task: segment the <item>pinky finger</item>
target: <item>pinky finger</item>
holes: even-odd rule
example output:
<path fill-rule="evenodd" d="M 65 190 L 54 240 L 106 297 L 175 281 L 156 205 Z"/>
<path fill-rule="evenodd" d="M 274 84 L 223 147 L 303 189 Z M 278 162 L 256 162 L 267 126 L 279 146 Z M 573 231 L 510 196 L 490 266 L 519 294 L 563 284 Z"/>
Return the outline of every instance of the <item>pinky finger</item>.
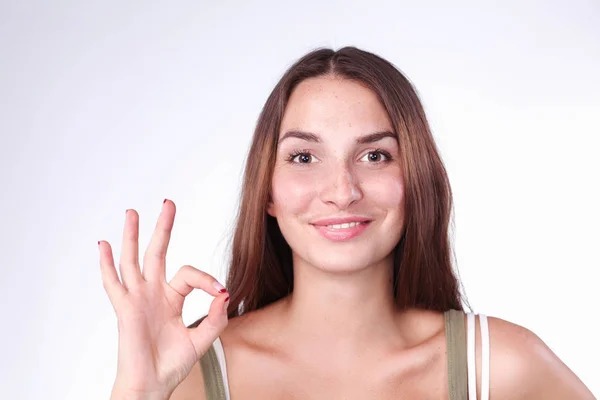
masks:
<path fill-rule="evenodd" d="M 100 241 L 98 243 L 98 247 L 100 255 L 100 264 L 103 286 L 113 306 L 118 302 L 118 298 L 124 295 L 127 291 L 121 282 L 118 275 L 114 264 L 114 260 L 111 247 L 108 242 Z"/>

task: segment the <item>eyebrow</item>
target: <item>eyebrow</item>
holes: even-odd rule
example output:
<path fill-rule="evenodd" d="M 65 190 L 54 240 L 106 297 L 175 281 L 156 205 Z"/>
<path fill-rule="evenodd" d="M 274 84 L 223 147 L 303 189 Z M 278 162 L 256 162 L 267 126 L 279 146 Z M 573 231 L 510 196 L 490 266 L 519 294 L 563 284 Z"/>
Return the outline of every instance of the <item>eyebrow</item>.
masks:
<path fill-rule="evenodd" d="M 356 144 L 365 144 L 374 143 L 388 137 L 392 138 L 398 142 L 398 138 L 396 134 L 390 131 L 380 131 L 361 136 L 356 139 Z M 318 135 L 314 133 L 297 130 L 291 130 L 286 132 L 281 138 L 278 143 L 280 143 L 288 138 L 296 138 L 307 141 L 317 143 L 322 143 L 321 139 Z"/>

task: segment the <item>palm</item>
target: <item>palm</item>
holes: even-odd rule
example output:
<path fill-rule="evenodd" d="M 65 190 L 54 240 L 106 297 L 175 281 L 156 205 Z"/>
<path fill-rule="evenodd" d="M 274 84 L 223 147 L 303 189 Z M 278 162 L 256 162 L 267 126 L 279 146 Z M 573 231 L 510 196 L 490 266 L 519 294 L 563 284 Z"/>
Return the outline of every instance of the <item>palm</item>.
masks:
<path fill-rule="evenodd" d="M 213 284 L 217 281 L 209 275 L 190 266 L 184 266 L 168 284 L 165 279 L 165 258 L 175 213 L 174 203 L 166 202 L 151 241 L 144 257 L 144 267 L 141 273 L 137 259 L 138 218 L 136 212 L 129 211 L 126 220 L 120 266 L 122 283 L 117 275 L 109 246 L 101 246 L 101 262 L 104 285 L 117 315 L 119 331 L 119 342 L 117 384 L 129 391 L 153 393 L 169 393 L 188 375 L 191 369 L 220 333 L 227 323 L 227 317 L 224 311 L 225 299 Z M 208 317 L 197 328 L 189 329 L 184 325 L 181 315 L 185 297 L 195 287 L 200 288 L 217 297 L 211 305 Z"/>

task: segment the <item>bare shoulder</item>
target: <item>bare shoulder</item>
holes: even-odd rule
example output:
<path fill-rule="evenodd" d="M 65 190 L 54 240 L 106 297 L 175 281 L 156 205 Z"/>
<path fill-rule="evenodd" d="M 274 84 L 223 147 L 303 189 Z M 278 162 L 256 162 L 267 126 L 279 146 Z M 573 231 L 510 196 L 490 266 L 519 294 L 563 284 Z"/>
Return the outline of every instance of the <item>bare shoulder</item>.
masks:
<path fill-rule="evenodd" d="M 499 318 L 488 317 L 490 337 L 490 397 L 505 399 L 595 399 L 592 394 L 581 381 L 553 352 L 535 333 L 524 327 Z M 478 353 L 478 365 L 481 359 Z M 480 375 L 480 367 L 477 374 Z"/>

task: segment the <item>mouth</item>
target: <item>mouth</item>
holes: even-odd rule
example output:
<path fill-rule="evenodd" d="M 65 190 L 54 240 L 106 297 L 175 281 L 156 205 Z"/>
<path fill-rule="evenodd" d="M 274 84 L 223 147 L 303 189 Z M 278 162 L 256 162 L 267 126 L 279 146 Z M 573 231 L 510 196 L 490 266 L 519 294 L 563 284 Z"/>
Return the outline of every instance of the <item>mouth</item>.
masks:
<path fill-rule="evenodd" d="M 351 240 L 364 232 L 372 221 L 365 219 L 360 221 L 349 221 L 345 222 L 331 221 L 321 221 L 315 224 L 312 224 L 321 235 L 330 241 L 339 242 Z"/>
<path fill-rule="evenodd" d="M 319 225 L 329 229 L 340 230 L 342 229 L 353 228 L 361 224 L 367 224 L 371 221 L 367 221 L 361 222 L 362 221 L 358 221 L 354 222 L 344 223 L 339 224 L 321 225 Z"/>

